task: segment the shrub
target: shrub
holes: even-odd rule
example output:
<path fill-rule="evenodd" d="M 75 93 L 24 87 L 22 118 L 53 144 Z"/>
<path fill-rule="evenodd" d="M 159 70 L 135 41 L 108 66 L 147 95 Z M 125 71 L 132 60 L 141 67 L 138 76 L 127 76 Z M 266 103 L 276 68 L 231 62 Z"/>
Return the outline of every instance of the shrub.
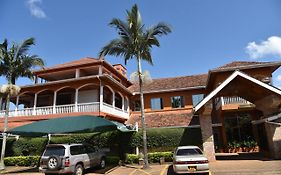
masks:
<path fill-rule="evenodd" d="M 130 164 L 137 163 L 138 163 L 140 156 L 135 154 L 127 154 L 127 157 L 125 162 Z"/>
<path fill-rule="evenodd" d="M 148 153 L 148 161 L 151 163 L 158 163 L 160 162 L 160 158 L 162 157 L 164 158 L 166 162 L 172 162 L 173 160 L 173 153 L 171 152 L 156 152 L 152 153 Z M 140 155 L 132 154 L 128 154 L 127 156 L 126 163 L 132 164 L 134 163 L 138 163 L 140 157 L 141 159 L 141 156 Z"/>
<path fill-rule="evenodd" d="M 40 156 L 17 156 L 15 157 L 6 157 L 4 160 L 5 165 L 10 166 L 33 166 L 38 165 L 40 158 Z"/>
<path fill-rule="evenodd" d="M 121 160 L 125 160 L 124 153 L 130 153 L 134 152 L 135 147 L 138 146 L 141 150 L 143 143 L 142 136 L 142 132 L 122 133 L 118 131 L 114 131 L 110 132 L 100 133 L 76 134 L 65 136 L 52 136 L 50 143 L 85 143 L 97 146 L 98 147 L 103 148 L 105 147 L 110 148 L 109 156 L 119 156 Z M 201 146 L 202 143 L 201 138 L 201 133 L 199 128 L 155 128 L 147 130 L 147 136 L 148 148 L 149 152 L 159 152 L 172 151 L 175 147 L 185 145 L 194 145 Z M 8 139 L 7 145 L 7 149 L 6 156 L 40 156 L 42 153 L 47 143 L 47 138 L 28 138 L 20 137 L 20 139 L 16 141 L 15 139 Z"/>
<path fill-rule="evenodd" d="M 149 153 L 148 156 L 149 162 L 155 163 L 159 163 L 160 162 L 160 158 L 162 157 L 164 158 L 166 162 L 172 162 L 173 158 L 173 153 L 171 152 L 155 152 L 153 153 Z"/>

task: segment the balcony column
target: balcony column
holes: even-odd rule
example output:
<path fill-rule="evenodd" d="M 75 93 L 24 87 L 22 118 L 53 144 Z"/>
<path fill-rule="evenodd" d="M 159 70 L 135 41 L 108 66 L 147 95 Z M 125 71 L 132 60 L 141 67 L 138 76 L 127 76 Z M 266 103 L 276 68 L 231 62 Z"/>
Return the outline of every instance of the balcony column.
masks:
<path fill-rule="evenodd" d="M 0 99 L 0 110 L 4 110 L 2 108 L 3 104 L 2 106 L 3 100 L 2 96 Z"/>
<path fill-rule="evenodd" d="M 16 104 L 15 111 L 15 115 L 18 116 L 18 110 L 19 100 L 19 96 L 17 96 L 16 99 Z"/>
<path fill-rule="evenodd" d="M 80 76 L 80 69 L 76 69 L 75 72 L 75 78 L 79 78 Z"/>
<path fill-rule="evenodd" d="M 99 75 L 102 75 L 102 66 L 99 66 Z"/>
<path fill-rule="evenodd" d="M 34 76 L 34 84 L 38 84 L 38 76 Z"/>
<path fill-rule="evenodd" d="M 76 89 L 75 92 L 75 112 L 78 112 L 78 97 L 79 89 Z"/>
<path fill-rule="evenodd" d="M 130 102 L 128 98 L 126 96 L 127 104 L 127 109 L 126 110 L 129 115 L 130 107 Z"/>
<path fill-rule="evenodd" d="M 115 92 L 113 90 L 112 95 L 112 105 L 114 109 L 115 107 Z"/>
<path fill-rule="evenodd" d="M 122 111 L 124 111 L 124 106 L 125 100 L 123 99 L 126 99 L 122 96 L 121 95 L 122 99 Z"/>
<path fill-rule="evenodd" d="M 35 93 L 34 100 L 33 113 L 33 115 L 36 115 L 36 110 L 37 102 L 37 98 L 38 94 L 36 93 Z"/>
<path fill-rule="evenodd" d="M 54 91 L 53 105 L 53 114 L 57 113 L 56 112 L 56 101 L 57 95 L 57 91 Z"/>
<path fill-rule="evenodd" d="M 99 93 L 100 97 L 99 99 L 100 107 L 100 111 L 102 111 L 103 105 L 103 87 L 105 86 L 101 85 L 100 86 L 100 95 Z"/>

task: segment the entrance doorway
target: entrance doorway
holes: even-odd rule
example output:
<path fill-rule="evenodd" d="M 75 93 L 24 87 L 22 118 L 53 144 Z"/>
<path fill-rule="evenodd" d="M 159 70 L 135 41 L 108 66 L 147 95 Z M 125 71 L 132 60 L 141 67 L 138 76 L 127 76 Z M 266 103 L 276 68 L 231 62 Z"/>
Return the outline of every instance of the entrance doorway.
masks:
<path fill-rule="evenodd" d="M 232 113 L 226 116 L 225 117 L 225 124 L 226 134 L 228 142 L 239 142 L 250 141 L 254 140 L 253 127 L 252 129 L 251 119 L 251 115 L 248 113 Z"/>

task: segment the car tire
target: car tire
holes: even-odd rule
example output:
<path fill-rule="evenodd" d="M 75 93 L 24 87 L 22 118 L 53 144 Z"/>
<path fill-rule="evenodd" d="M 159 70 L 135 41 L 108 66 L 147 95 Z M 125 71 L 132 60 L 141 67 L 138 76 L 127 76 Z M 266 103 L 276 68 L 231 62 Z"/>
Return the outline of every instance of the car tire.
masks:
<path fill-rule="evenodd" d="M 77 164 L 75 167 L 75 169 L 73 175 L 83 175 L 84 173 L 84 168 L 81 164 Z"/>
<path fill-rule="evenodd" d="M 104 169 L 106 165 L 106 162 L 104 157 L 102 157 L 100 161 L 99 168 Z"/>
<path fill-rule="evenodd" d="M 52 155 L 54 156 L 50 156 L 47 162 L 47 168 L 50 170 L 56 170 L 60 168 L 62 164 L 62 162 L 60 158 L 58 157 L 60 156 Z"/>

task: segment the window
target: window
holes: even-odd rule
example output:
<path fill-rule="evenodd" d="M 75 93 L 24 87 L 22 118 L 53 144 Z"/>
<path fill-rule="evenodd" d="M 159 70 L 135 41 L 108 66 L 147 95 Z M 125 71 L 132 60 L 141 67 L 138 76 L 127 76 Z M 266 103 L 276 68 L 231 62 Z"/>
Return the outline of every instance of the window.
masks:
<path fill-rule="evenodd" d="M 133 111 L 140 111 L 141 110 L 140 101 L 134 101 L 133 104 Z"/>
<path fill-rule="evenodd" d="M 151 110 L 158 110 L 163 109 L 163 107 L 162 98 L 152 98 L 151 101 Z"/>
<path fill-rule="evenodd" d="M 183 96 L 175 96 L 171 98 L 172 108 L 180 108 L 184 107 L 184 103 Z"/>
<path fill-rule="evenodd" d="M 45 152 L 44 155 L 45 156 L 49 156 L 53 155 L 64 156 L 65 154 L 65 147 L 61 146 L 54 146 L 52 147 L 47 147 Z"/>
<path fill-rule="evenodd" d="M 70 149 L 70 154 L 73 155 L 85 154 L 86 153 L 85 148 L 83 145 L 78 145 L 76 146 L 71 146 Z"/>
<path fill-rule="evenodd" d="M 195 149 L 180 149 L 177 151 L 177 155 L 181 156 L 188 155 L 199 155 L 203 154 L 201 150 L 197 148 L 193 148 Z"/>
<path fill-rule="evenodd" d="M 192 100 L 193 106 L 196 106 L 202 99 L 203 101 L 204 95 L 205 94 L 195 94 L 197 95 L 192 95 Z"/>

